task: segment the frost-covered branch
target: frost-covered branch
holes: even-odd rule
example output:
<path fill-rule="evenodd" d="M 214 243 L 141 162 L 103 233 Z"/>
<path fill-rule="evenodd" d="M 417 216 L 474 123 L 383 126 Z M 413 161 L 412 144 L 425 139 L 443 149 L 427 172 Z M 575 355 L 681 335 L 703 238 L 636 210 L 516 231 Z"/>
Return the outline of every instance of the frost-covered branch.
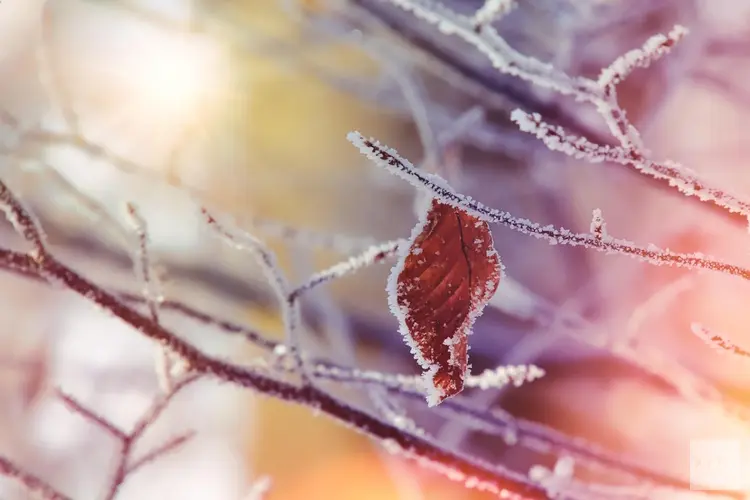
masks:
<path fill-rule="evenodd" d="M 128 217 L 138 242 L 133 260 L 135 273 L 142 285 L 142 293 L 152 320 L 156 322 L 160 322 L 159 308 L 164 299 L 158 277 L 154 269 L 153 257 L 149 250 L 150 245 L 147 225 L 146 221 L 137 209 L 134 204 L 128 203 L 126 207 Z M 156 355 L 156 372 L 162 388 L 167 393 L 171 392 L 172 382 L 172 371 L 180 361 L 174 358 L 168 350 L 161 346 L 157 346 Z"/>
<path fill-rule="evenodd" d="M 653 35 L 641 48 L 632 50 L 603 69 L 598 80 L 570 76 L 548 64 L 522 54 L 511 47 L 492 26 L 486 26 L 479 31 L 475 30 L 473 18 L 461 15 L 436 2 L 421 0 L 387 0 L 392 4 L 412 13 L 418 18 L 436 26 L 444 34 L 457 36 L 474 47 L 487 58 L 497 71 L 523 79 L 534 84 L 594 105 L 619 143 L 623 155 L 617 163 L 625 163 L 635 167 L 641 172 L 666 181 L 685 195 L 711 202 L 731 213 L 737 213 L 750 218 L 750 203 L 702 179 L 684 166 L 675 162 L 655 162 L 643 145 L 638 131 L 629 121 L 617 98 L 616 86 L 637 68 L 646 67 L 665 55 L 687 34 L 687 29 L 677 25 L 666 35 Z M 594 146 L 590 142 L 565 135 L 545 140 L 545 144 L 555 150 L 560 150 L 577 157 L 585 157 L 594 161 L 602 161 L 607 157 L 596 153 L 606 150 L 606 146 Z M 521 112 L 517 111 L 513 113 L 518 121 Z M 592 150 L 589 156 L 582 148 Z M 527 121 L 522 124 L 529 130 Z"/>
<path fill-rule="evenodd" d="M 497 21 L 513 9 L 516 5 L 515 0 L 485 0 L 485 1 L 481 8 L 477 10 L 472 19 L 474 25 L 474 29 L 478 32 L 482 30 L 487 26 Z"/>
<path fill-rule="evenodd" d="M 590 233 L 594 235 L 597 239 L 602 240 L 607 237 L 606 223 L 604 220 L 602 213 L 600 209 L 595 209 L 592 214 L 592 218 L 590 226 Z"/>
<path fill-rule="evenodd" d="M 71 498 L 61 493 L 40 478 L 28 472 L 6 457 L 0 455 L 0 475 L 14 480 L 22 484 L 29 492 L 34 493 L 45 500 L 72 500 Z"/>
<path fill-rule="evenodd" d="M 178 392 L 199 379 L 199 374 L 191 374 L 176 382 L 170 387 L 170 391 L 156 398 L 149 409 L 137 420 L 130 432 L 125 432 L 103 416 L 89 408 L 72 396 L 58 390 L 57 395 L 70 411 L 79 415 L 94 426 L 102 430 L 117 440 L 120 446 L 120 452 L 117 459 L 115 471 L 106 490 L 106 500 L 113 500 L 128 477 L 144 466 L 179 447 L 192 437 L 193 433 L 189 432 L 170 439 L 155 448 L 137 460 L 132 460 L 132 450 L 136 443 L 143 435 L 157 420 Z"/>
<path fill-rule="evenodd" d="M 406 433 L 397 427 L 343 402 L 324 391 L 311 385 L 300 386 L 268 376 L 261 372 L 224 361 L 204 353 L 149 317 L 129 307 L 115 296 L 79 274 L 55 258 L 44 246 L 39 226 L 4 183 L 0 182 L 0 203 L 19 234 L 35 247 L 30 256 L 45 279 L 59 284 L 131 325 L 143 335 L 168 347 L 187 362 L 195 374 L 203 374 L 291 402 L 314 408 L 380 441 L 390 450 L 419 461 L 423 465 L 436 468 L 452 479 L 463 482 L 472 487 L 498 495 L 539 500 L 548 498 L 544 490 L 526 478 L 508 469 L 499 468 L 442 448 L 430 440 Z M 116 490 L 124 478 L 126 466 L 120 463 L 110 486 Z M 1 251 L 0 260 L 21 262 L 7 251 Z M 137 425 L 130 434 L 137 434 L 141 428 Z M 156 417 L 163 408 L 157 407 Z"/>
<path fill-rule="evenodd" d="M 550 150 L 562 152 L 576 159 L 585 159 L 592 163 L 605 162 L 631 166 L 641 173 L 668 182 L 685 195 L 694 196 L 703 201 L 710 201 L 732 213 L 738 213 L 746 216 L 750 215 L 750 202 L 738 198 L 721 188 L 713 187 L 696 173 L 673 161 L 654 162 L 640 152 L 619 147 L 599 146 L 592 143 L 586 138 L 569 135 L 563 128 L 547 124 L 539 114 L 529 114 L 516 109 L 511 115 L 511 119 L 519 126 L 520 130 L 534 135 L 543 141 Z"/>
<path fill-rule="evenodd" d="M 315 374 L 322 379 L 359 384 L 375 384 L 391 390 L 415 391 L 422 392 L 420 377 L 409 375 L 395 375 L 387 374 L 377 371 L 359 370 L 321 363 L 315 363 Z M 503 366 L 493 369 L 489 369 L 477 375 L 468 375 L 465 382 L 466 387 L 483 389 L 500 388 L 509 385 L 520 387 L 523 383 L 532 382 L 544 376 L 544 370 L 534 365 L 518 365 L 516 366 Z"/>
<path fill-rule="evenodd" d="M 544 240 L 554 245 L 559 244 L 573 246 L 580 246 L 605 253 L 624 255 L 654 265 L 667 265 L 695 269 L 702 269 L 737 276 L 750 281 L 750 269 L 730 264 L 710 258 L 698 253 L 686 254 L 658 248 L 654 245 L 640 246 L 632 242 L 607 236 L 585 233 L 576 233 L 564 228 L 558 228 L 551 225 L 543 226 L 526 219 L 516 217 L 506 212 L 487 207 L 471 198 L 455 192 L 446 181 L 436 175 L 420 172 L 407 160 L 398 155 L 396 151 L 381 144 L 374 139 L 367 139 L 357 132 L 353 132 L 348 135 L 349 140 L 368 158 L 378 165 L 409 182 L 417 188 L 428 190 L 436 198 L 485 221 L 503 225 L 515 231 Z"/>
<path fill-rule="evenodd" d="M 689 33 L 685 27 L 677 25 L 667 35 L 657 34 L 648 39 L 641 48 L 631 50 L 618 58 L 601 72 L 597 82 L 606 92 L 614 92 L 615 86 L 622 82 L 637 68 L 646 68 L 670 52 L 672 48 Z"/>
<path fill-rule="evenodd" d="M 347 260 L 336 264 L 327 269 L 314 274 L 304 283 L 291 290 L 288 295 L 288 300 L 292 301 L 296 301 L 301 294 L 329 281 L 340 278 L 370 265 L 384 261 L 386 259 L 395 255 L 399 247 L 404 242 L 401 240 L 387 242 L 369 247 L 363 252 L 358 255 L 352 256 Z"/>
<path fill-rule="evenodd" d="M 730 340 L 725 336 L 712 331 L 698 323 L 692 323 L 691 330 L 694 334 L 710 347 L 721 352 L 730 353 L 745 358 L 750 358 L 750 350 L 740 346 Z"/>
<path fill-rule="evenodd" d="M 300 310 L 299 303 L 295 300 L 290 300 L 291 288 L 283 272 L 279 266 L 275 255 L 267 245 L 254 236 L 236 227 L 231 227 L 227 221 L 220 222 L 205 208 L 201 208 L 202 212 L 209 227 L 215 231 L 222 239 L 226 243 L 240 250 L 248 251 L 253 256 L 268 280 L 278 300 L 288 344 L 300 370 L 300 375 L 306 384 L 308 380 L 308 371 L 304 360 L 301 354 L 301 343 L 299 330 L 300 322 Z"/>
<path fill-rule="evenodd" d="M 283 343 L 274 341 L 255 330 L 161 297 L 151 268 L 145 222 L 131 209 L 140 246 L 136 249 L 137 273 L 146 290 L 140 295 L 103 288 L 60 261 L 46 245 L 41 226 L 6 185 L 0 182 L 0 203 L 16 229 L 32 247 L 27 255 L 0 248 L 0 268 L 62 286 L 109 312 L 184 361 L 195 377 L 214 378 L 320 411 L 376 439 L 387 448 L 419 460 L 464 483 L 503 496 L 541 499 L 550 496 L 549 486 L 503 466 L 484 463 L 430 438 L 398 405 L 398 398 L 422 399 L 416 377 L 387 374 L 343 366 L 308 356 L 301 348 L 299 300 L 309 290 L 394 256 L 401 244 L 401 240 L 378 244 L 361 239 L 346 239 L 297 230 L 259 220 L 249 225 L 296 245 L 324 247 L 352 257 L 314 274 L 296 288 L 289 284 L 266 243 L 204 211 L 208 225 L 228 243 L 253 253 L 278 296 L 287 338 Z M 512 118 L 526 131 L 534 134 L 548 146 L 577 158 L 628 165 L 650 176 L 670 182 L 681 191 L 747 216 L 750 212 L 749 204 L 708 184 L 680 164 L 652 161 L 617 101 L 616 86 L 638 68 L 647 67 L 668 52 L 687 32 L 680 26 L 665 36 L 656 35 L 643 46 L 615 60 L 596 80 L 571 76 L 514 50 L 492 26 L 515 5 L 512 0 L 487 0 L 473 16 L 459 16 L 438 3 L 416 0 L 388 0 L 475 46 L 501 71 L 595 105 L 620 143 L 617 147 L 596 144 L 588 139 L 569 136 L 566 130 L 547 124 L 541 116 L 516 111 Z M 434 197 L 483 221 L 497 223 L 555 244 L 582 246 L 599 251 L 630 256 L 648 262 L 717 271 L 750 279 L 750 271 L 698 254 L 680 254 L 652 246 L 644 247 L 610 236 L 600 211 L 594 211 L 589 233 L 574 233 L 566 229 L 542 225 L 487 207 L 457 192 L 442 179 L 418 170 L 392 150 L 354 134 L 351 139 L 369 157 Z M 572 456 L 576 461 L 655 483 L 686 490 L 690 485 L 541 425 L 513 417 L 501 410 L 471 407 L 468 398 L 458 397 L 433 410 L 439 415 L 451 415 L 471 427 L 504 437 L 508 446 L 517 444 L 550 456 Z M 185 442 L 192 434 L 177 435 L 137 459 L 129 460 L 132 445 L 158 416 L 181 385 L 178 381 L 127 434 L 70 396 L 60 395 L 66 406 L 123 443 L 122 456 L 107 494 L 113 498 L 126 476 Z M 205 353 L 162 323 L 168 311 L 230 334 L 239 334 L 263 352 L 246 367 Z M 72 132 L 31 131 L 26 139 L 46 147 L 64 144 L 105 159 L 122 170 L 144 172 L 142 167 L 84 138 L 72 118 L 68 119 Z M 380 415 L 353 406 L 313 383 L 298 385 L 281 378 L 284 372 L 324 384 L 356 387 L 360 385 L 376 386 L 389 396 Z M 487 389 L 533 381 L 542 374 L 535 366 L 506 367 L 465 378 L 467 388 Z M 66 498 L 0 458 L 0 473 L 16 478 L 46 498 Z M 726 350 L 739 350 L 734 344 L 715 336 L 708 339 Z M 252 498 L 263 496 L 263 483 Z M 428 122 L 428 110 L 419 115 Z M 287 366 L 288 358 L 299 364 Z"/>
<path fill-rule="evenodd" d="M 127 214 L 138 242 L 133 260 L 135 273 L 141 282 L 143 295 L 146 301 L 149 313 L 154 321 L 159 321 L 159 305 L 164 299 L 158 279 L 154 270 L 153 256 L 150 255 L 149 246 L 150 246 L 147 223 L 134 204 L 128 203 L 126 206 Z"/>
<path fill-rule="evenodd" d="M 292 402 L 320 409 L 339 421 L 348 424 L 377 439 L 392 439 L 400 445 L 434 460 L 442 460 L 478 477 L 491 480 L 496 485 L 507 485 L 503 475 L 459 458 L 448 451 L 406 434 L 394 424 L 385 423 L 370 415 L 332 398 L 322 389 L 314 387 L 301 388 L 266 375 L 206 355 L 145 315 L 125 305 L 125 303 L 142 304 L 144 300 L 141 295 L 112 295 L 68 268 L 56 263 L 51 255 L 44 258 L 44 269 L 38 259 L 8 250 L 0 250 L 0 262 L 4 268 L 25 269 L 24 276 L 36 276 L 62 283 L 72 291 L 103 307 L 113 315 L 127 322 L 146 336 L 164 343 L 186 360 L 195 372 L 208 374 L 220 379 Z M 484 430 L 514 436 L 514 441 L 545 453 L 563 453 L 575 456 L 584 462 L 606 467 L 647 481 L 688 490 L 690 486 L 681 480 L 664 475 L 638 464 L 610 454 L 578 438 L 573 439 L 545 426 L 515 418 L 500 410 L 473 409 L 459 399 L 446 401 L 439 407 L 439 411 L 455 416 L 468 423 L 474 423 Z M 282 344 L 266 339 L 257 332 L 199 311 L 180 303 L 167 300 L 162 305 L 162 310 L 172 310 L 205 324 L 230 333 L 241 334 L 256 344 L 272 352 Z M 425 397 L 421 391 L 404 387 L 392 387 L 389 391 L 395 395 L 421 400 Z M 312 366 L 326 366 L 322 363 L 312 360 Z"/>

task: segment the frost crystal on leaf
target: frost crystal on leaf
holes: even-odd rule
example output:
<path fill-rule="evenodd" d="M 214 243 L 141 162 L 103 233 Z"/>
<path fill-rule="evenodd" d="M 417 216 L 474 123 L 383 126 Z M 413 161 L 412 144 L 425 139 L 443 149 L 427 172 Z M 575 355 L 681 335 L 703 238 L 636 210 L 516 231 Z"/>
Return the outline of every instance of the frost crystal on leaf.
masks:
<path fill-rule="evenodd" d="M 468 336 L 473 323 L 498 288 L 502 268 L 487 224 L 455 207 L 433 200 L 429 209 L 414 228 L 409 242 L 400 248 L 398 261 L 392 270 L 388 284 L 389 303 L 393 313 L 399 321 L 401 333 L 423 371 L 423 380 L 426 388 L 428 405 L 433 406 L 463 390 L 468 364 Z"/>

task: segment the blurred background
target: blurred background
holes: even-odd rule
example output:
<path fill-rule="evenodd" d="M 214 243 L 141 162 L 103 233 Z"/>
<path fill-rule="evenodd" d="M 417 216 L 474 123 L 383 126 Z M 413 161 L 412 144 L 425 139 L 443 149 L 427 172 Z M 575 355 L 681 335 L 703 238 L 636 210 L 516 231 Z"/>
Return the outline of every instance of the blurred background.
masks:
<path fill-rule="evenodd" d="M 517 130 L 507 117 L 514 108 L 540 113 L 549 121 L 605 145 L 613 142 L 594 110 L 493 71 L 481 55 L 381 0 L 27 0 L 0 2 L 0 103 L 1 175 L 38 214 L 58 255 L 85 275 L 117 290 L 139 291 L 131 260 L 137 243 L 124 206 L 133 202 L 146 222 L 165 295 L 280 338 L 283 333 L 273 293 L 249 255 L 228 247 L 203 226 L 201 203 L 225 212 L 272 247 L 293 284 L 371 243 L 408 236 L 414 223 L 416 194 L 408 184 L 367 163 L 344 138 L 353 129 L 395 148 L 421 168 L 443 175 L 457 189 L 489 205 L 538 222 L 587 232 L 593 208 L 601 208 L 613 236 L 684 252 L 704 252 L 739 265 L 750 265 L 746 220 L 729 216 L 622 167 L 573 161 Z M 501 364 L 535 363 L 547 370 L 544 379 L 517 389 L 467 392 L 459 396 L 483 408 L 497 408 L 595 442 L 686 480 L 690 439 L 747 438 L 748 423 L 675 393 L 665 378 L 715 393 L 742 407 L 750 402 L 748 363 L 711 351 L 689 331 L 694 320 L 748 345 L 748 288 L 740 279 L 645 265 L 628 259 L 546 244 L 499 227 L 492 230 L 509 279 L 475 326 L 470 358 L 475 372 Z M 656 157 L 678 160 L 740 195 L 750 190 L 746 166 L 750 64 L 750 3 L 733 0 L 524 0 L 497 28 L 515 48 L 573 74 L 592 76 L 621 54 L 679 22 L 692 31 L 681 46 L 655 66 L 635 72 L 619 89 L 621 101 Z M 0 452 L 23 463 L 75 498 L 98 498 L 111 471 L 116 450 L 110 439 L 65 408 L 49 391 L 58 386 L 127 428 L 145 410 L 157 390 L 152 343 L 71 294 L 8 274 L 0 276 Z M 270 499 L 438 499 L 485 498 L 410 464 L 401 463 L 355 433 L 307 410 L 204 380 L 179 396 L 143 447 L 188 428 L 197 432 L 188 444 L 130 478 L 118 498 L 244 499 L 257 478 L 271 477 Z M 304 347 L 310 352 L 361 367 L 399 373 L 417 373 L 386 304 L 385 281 L 390 266 L 381 264 L 322 287 L 303 299 Z M 525 473 L 536 463 L 551 467 L 555 457 L 535 455 L 414 402 L 398 402 L 402 409 L 444 444 Z M 205 350 L 249 363 L 259 353 L 240 339 L 167 315 L 164 321 Z M 0 480 L 0 498 L 25 498 L 17 485 Z M 481 1 L 443 1 L 462 13 L 473 12 Z M 5 247 L 23 248 L 8 225 L 0 234 Z M 335 245 L 315 244 L 326 235 L 339 235 Z"/>

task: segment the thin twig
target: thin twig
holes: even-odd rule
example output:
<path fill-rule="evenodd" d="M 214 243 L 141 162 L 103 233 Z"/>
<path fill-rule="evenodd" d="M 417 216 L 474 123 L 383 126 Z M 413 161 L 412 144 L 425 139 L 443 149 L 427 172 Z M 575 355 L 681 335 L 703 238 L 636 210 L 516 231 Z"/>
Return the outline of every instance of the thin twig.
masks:
<path fill-rule="evenodd" d="M 154 260 L 151 254 L 148 228 L 146 220 L 132 203 L 127 203 L 126 208 L 129 219 L 138 241 L 133 259 L 135 273 L 142 285 L 142 293 L 152 320 L 158 323 L 160 319 L 159 309 L 163 296 L 157 274 L 154 270 Z M 160 386 L 164 392 L 168 393 L 172 391 L 172 369 L 179 360 L 172 359 L 171 353 L 163 346 L 156 346 L 155 370 Z"/>
<path fill-rule="evenodd" d="M 145 336 L 169 343 L 174 349 L 184 354 L 194 370 L 213 375 L 223 380 L 292 402 L 319 409 L 345 424 L 351 425 L 366 424 L 360 431 L 379 439 L 389 438 L 399 431 L 397 427 L 381 422 L 358 410 L 352 409 L 353 414 L 349 414 L 350 407 L 330 398 L 321 389 L 305 390 L 205 355 L 158 325 L 151 324 L 149 319 L 119 303 L 116 298 L 99 289 L 96 285 L 85 282 L 83 277 L 77 276 L 71 283 L 71 290 L 95 302 L 141 331 Z M 606 466 L 618 471 L 628 473 L 640 479 L 681 489 L 689 489 L 689 483 L 654 472 L 636 462 L 630 465 L 619 457 L 610 456 L 603 450 L 599 450 L 579 439 L 573 440 L 548 427 L 514 418 L 499 410 L 471 409 L 459 400 L 451 401 L 442 404 L 439 410 L 479 423 L 488 431 L 495 431 L 503 435 L 509 432 L 535 450 L 534 442 L 541 443 L 542 449 L 547 452 L 557 449 L 577 457 L 587 457 L 589 463 Z M 446 451 L 423 442 L 415 441 L 413 436 L 396 436 L 404 446 L 414 446 L 430 457 L 443 456 L 450 463 L 464 463 Z M 0 249 L 0 262 L 12 262 L 17 266 L 27 265 L 34 269 L 37 264 L 28 257 Z M 425 396 L 419 391 L 401 388 L 395 393 L 420 400 Z M 240 326 L 229 323 L 230 330 L 241 330 Z M 466 470 L 478 470 L 469 463 Z M 59 275 L 75 272 L 61 270 Z M 488 476 L 479 469 L 482 478 Z"/>
<path fill-rule="evenodd" d="M 640 480 L 645 480 L 658 484 L 670 485 L 676 488 L 689 489 L 689 485 L 683 481 L 652 471 L 636 462 L 630 463 L 621 457 L 614 456 L 578 438 L 572 439 L 548 427 L 515 418 L 506 413 L 496 409 L 489 412 L 485 409 L 476 409 L 468 407 L 460 400 L 446 401 L 439 410 L 460 418 L 465 422 L 486 432 L 502 435 L 512 434 L 515 439 L 533 449 L 547 453 L 559 453 L 572 455 L 586 463 L 605 467 L 631 475 Z M 270 353 L 284 344 L 267 339 L 257 333 L 237 324 L 208 315 L 181 303 L 172 303 L 168 301 L 164 303 L 165 308 L 173 307 L 187 316 L 230 333 L 238 333 L 250 338 L 254 343 Z M 387 379 L 378 381 L 365 379 L 361 380 L 354 379 L 350 380 L 343 377 L 338 383 L 371 384 L 384 384 L 391 394 L 421 400 L 424 396 L 421 391 L 403 386 L 389 386 Z M 37 264 L 30 257 L 7 251 L 0 251 L 0 262 L 9 262 L 15 267 L 25 267 L 36 269 Z M 329 367 L 340 370 L 351 370 L 344 367 L 327 364 L 321 361 L 310 360 L 312 366 Z M 133 303 L 143 303 L 143 296 L 132 294 L 123 294 L 125 299 Z M 231 378 L 242 375 L 233 372 Z M 137 327 L 139 322 L 130 323 Z M 113 313 L 122 313 L 116 309 Z"/>
<path fill-rule="evenodd" d="M 128 476 L 130 467 L 128 465 L 134 447 L 137 442 L 149 428 L 153 425 L 175 396 L 183 389 L 200 378 L 200 374 L 193 373 L 176 382 L 172 385 L 171 392 L 163 394 L 156 399 L 151 406 L 137 421 L 130 432 L 121 440 L 121 448 L 115 471 L 107 489 L 105 500 L 113 500 Z"/>
<path fill-rule="evenodd" d="M 334 265 L 327 269 L 314 274 L 304 283 L 293 289 L 288 296 L 289 301 L 297 301 L 302 294 L 309 291 L 318 286 L 333 280 L 355 272 L 361 269 L 383 261 L 395 255 L 404 240 L 396 240 L 383 243 L 378 245 L 374 245 L 358 255 L 352 256 L 347 260 Z"/>
<path fill-rule="evenodd" d="M 13 479 L 19 482 L 29 491 L 38 494 L 45 500 L 71 500 L 71 498 L 61 493 L 40 478 L 22 469 L 13 462 L 5 457 L 0 456 L 0 475 Z"/>
<path fill-rule="evenodd" d="M 730 340 L 724 335 L 715 332 L 698 323 L 692 323 L 691 328 L 692 332 L 697 336 L 705 343 L 716 350 L 720 352 L 730 353 L 745 359 L 746 360 L 750 359 L 750 350 L 740 346 Z"/>
<path fill-rule="evenodd" d="M 384 443 L 393 451 L 397 451 L 408 457 L 419 460 L 421 464 L 436 468 L 453 479 L 487 492 L 503 496 L 521 497 L 530 500 L 540 500 L 549 498 L 544 489 L 530 481 L 523 475 L 442 448 L 431 440 L 409 434 L 389 423 L 384 422 L 364 411 L 346 404 L 324 391 L 311 385 L 298 386 L 205 354 L 161 325 L 128 306 L 111 294 L 57 260 L 45 247 L 36 222 L 26 211 L 5 184 L 0 181 L 0 202 L 17 231 L 34 247 L 31 255 L 43 276 L 53 282 L 57 282 L 133 326 L 145 336 L 162 343 L 186 360 L 195 373 L 201 373 L 287 401 L 317 409 L 345 424 Z M 106 500 L 112 500 L 124 478 L 125 465 L 118 466 Z"/>
<path fill-rule="evenodd" d="M 127 437 L 126 433 L 117 427 L 105 418 L 87 407 L 78 401 L 72 396 L 57 388 L 56 393 L 57 395 L 69 410 L 81 416 L 92 424 L 108 433 L 119 441 L 124 441 Z"/>
<path fill-rule="evenodd" d="M 126 468 L 125 475 L 129 477 L 141 468 L 153 462 L 164 455 L 170 453 L 180 447 L 195 436 L 196 432 L 191 430 L 184 433 L 174 436 L 131 463 Z"/>
<path fill-rule="evenodd" d="M 576 233 L 564 228 L 557 228 L 551 225 L 543 226 L 526 219 L 518 218 L 508 213 L 488 207 L 468 197 L 458 194 L 441 178 L 435 175 L 421 172 L 394 150 L 382 145 L 374 139 L 367 139 L 355 131 L 347 137 L 366 157 L 419 188 L 428 190 L 438 199 L 485 221 L 503 225 L 518 232 L 548 241 L 551 244 L 561 244 L 573 246 L 581 246 L 606 253 L 623 255 L 656 265 L 663 264 L 694 269 L 702 269 L 737 276 L 750 281 L 750 269 L 726 263 L 698 254 L 685 254 L 659 248 L 654 245 L 643 247 L 626 240 L 594 235 L 589 233 Z"/>
<path fill-rule="evenodd" d="M 237 228 L 229 229 L 226 223 L 220 222 L 203 206 L 201 210 L 209 227 L 215 231 L 226 243 L 238 249 L 248 251 L 252 254 L 271 285 L 278 300 L 287 340 L 293 356 L 299 370 L 299 374 L 305 384 L 311 382 L 305 362 L 301 354 L 301 341 L 299 329 L 300 323 L 300 306 L 297 300 L 293 300 L 290 294 L 291 288 L 283 272 L 278 265 L 275 254 L 260 240 L 254 236 Z"/>

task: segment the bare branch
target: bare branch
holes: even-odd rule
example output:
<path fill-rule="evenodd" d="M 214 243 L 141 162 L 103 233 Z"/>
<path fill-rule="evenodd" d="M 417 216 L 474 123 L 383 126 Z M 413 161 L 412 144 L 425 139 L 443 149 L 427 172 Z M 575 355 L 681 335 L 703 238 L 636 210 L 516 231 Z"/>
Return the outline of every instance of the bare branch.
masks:
<path fill-rule="evenodd" d="M 161 292 L 157 277 L 153 271 L 153 258 L 150 254 L 149 248 L 150 244 L 148 235 L 147 222 L 132 203 L 127 203 L 126 208 L 129 219 L 137 238 L 138 244 L 133 261 L 136 275 L 142 283 L 142 292 L 145 299 L 150 314 L 153 321 L 159 322 L 159 303 L 163 301 L 163 296 Z"/>
<path fill-rule="evenodd" d="M 177 396 L 180 392 L 200 379 L 201 373 L 191 373 L 176 381 L 173 386 L 171 392 L 159 396 L 151 406 L 148 411 L 141 416 L 135 424 L 129 434 L 129 439 L 134 440 L 139 439 L 151 425 L 153 425 L 163 412 L 169 405 L 175 396 Z"/>
<path fill-rule="evenodd" d="M 119 441 L 124 441 L 128 438 L 125 433 L 109 421 L 84 405 L 71 396 L 57 388 L 56 394 L 70 411 L 79 415 L 94 425 L 112 436 Z"/>
<path fill-rule="evenodd" d="M 25 209 L 20 199 L 14 196 L 4 182 L 0 182 L 0 206 L 9 222 L 13 225 L 14 228 L 32 247 L 30 254 L 32 258 L 36 261 L 42 260 L 48 253 L 46 249 L 46 236 L 37 220 L 29 211 Z"/>
<path fill-rule="evenodd" d="M 164 300 L 157 274 L 153 271 L 154 265 L 153 257 L 150 255 L 147 222 L 132 203 L 128 203 L 126 207 L 129 218 L 138 240 L 137 249 L 133 259 L 135 272 L 142 284 L 142 293 L 152 320 L 157 323 L 160 321 L 159 314 L 159 306 Z M 157 346 L 156 359 L 156 373 L 162 390 L 167 393 L 172 392 L 172 370 L 180 360 L 172 359 L 171 353 L 162 346 Z"/>
<path fill-rule="evenodd" d="M 172 452 L 184 444 L 195 436 L 195 431 L 191 430 L 173 437 L 163 443 L 128 465 L 124 474 L 129 477 L 143 467 L 152 463 L 163 456 Z"/>
<path fill-rule="evenodd" d="M 200 374 L 194 373 L 174 383 L 171 387 L 171 392 L 163 394 L 154 401 L 149 409 L 140 417 L 131 430 L 122 441 L 121 448 L 116 468 L 107 490 L 105 500 L 113 500 L 132 469 L 129 464 L 134 445 L 156 421 L 172 400 L 180 391 L 200 378 Z M 168 452 L 185 442 L 189 438 L 185 438 L 174 443 L 169 441 L 152 452 L 154 456 L 150 458 L 146 457 L 142 458 L 139 467 L 149 462 L 158 456 Z"/>
<path fill-rule="evenodd" d="M 71 498 L 59 492 L 51 486 L 36 476 L 25 471 L 8 459 L 0 455 L 0 475 L 14 479 L 19 482 L 29 491 L 38 494 L 45 500 L 72 500 Z"/>

